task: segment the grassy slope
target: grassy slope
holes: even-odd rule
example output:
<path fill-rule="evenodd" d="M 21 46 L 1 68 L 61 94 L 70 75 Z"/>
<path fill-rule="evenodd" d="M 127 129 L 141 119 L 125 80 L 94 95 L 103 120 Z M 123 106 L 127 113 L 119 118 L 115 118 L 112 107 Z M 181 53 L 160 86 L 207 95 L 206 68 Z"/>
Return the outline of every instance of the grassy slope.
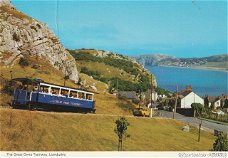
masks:
<path fill-rule="evenodd" d="M 3 88 L 5 79 L 10 79 L 10 70 L 12 70 L 12 72 L 13 78 L 26 77 L 33 77 L 40 78 L 47 82 L 63 85 L 63 81 L 64 75 L 59 71 L 55 69 L 44 60 L 40 59 L 38 61 L 34 58 L 28 57 L 30 65 L 26 67 L 22 67 L 17 64 L 11 67 L 6 67 L 2 65 L 1 64 L 0 71 L 2 75 L 4 76 L 0 78 L 1 83 L 0 88 L 1 89 Z M 83 79 L 81 80 L 86 80 L 87 85 L 92 85 L 92 83 L 95 83 L 99 93 L 95 95 L 97 113 L 105 113 L 122 114 L 126 114 L 130 115 L 132 114 L 131 109 L 131 107 L 136 106 L 135 105 L 128 101 L 117 101 L 116 97 L 113 95 L 106 93 L 107 89 L 107 85 L 101 82 L 95 80 L 84 74 L 79 74 L 79 76 Z M 10 105 L 12 97 L 4 93 L 3 92 L 0 96 L 0 106 L 5 106 Z M 67 80 L 66 85 L 68 86 L 77 88 L 77 87 L 73 81 L 69 80 Z M 31 64 L 37 64 L 35 63 L 39 63 L 40 67 L 39 69 L 35 69 L 31 67 Z"/>
<path fill-rule="evenodd" d="M 127 72 L 120 68 L 108 65 L 104 63 L 101 63 L 92 61 L 78 60 L 76 58 L 77 62 L 77 66 L 79 70 L 80 71 L 82 67 L 86 67 L 90 70 L 92 71 L 96 71 L 100 72 L 103 76 L 103 77 L 108 78 L 118 77 L 123 80 L 127 80 L 133 82 L 133 83 L 137 83 L 138 82 L 138 78 L 135 78 L 135 76 Z M 101 58 L 103 57 L 97 56 L 98 52 L 97 51 L 99 50 L 81 49 L 79 50 L 70 50 L 71 54 L 78 53 L 88 53 L 97 57 L 97 58 Z M 111 54 L 113 55 L 107 55 L 115 59 L 119 59 L 124 60 L 131 61 L 131 59 L 129 57 L 118 54 L 117 55 Z M 134 68 L 138 70 L 143 74 L 150 77 L 150 74 L 147 72 L 141 72 L 143 71 L 143 67 L 141 65 L 134 63 Z M 155 76 L 151 75 L 155 78 Z"/>
<path fill-rule="evenodd" d="M 137 106 L 130 101 L 126 100 L 117 100 L 116 96 L 113 95 L 108 93 L 107 86 L 105 83 L 92 79 L 92 78 L 85 74 L 79 74 L 79 76 L 82 80 L 86 80 L 86 83 L 90 85 L 91 85 L 94 83 L 95 83 L 98 90 L 99 94 L 95 94 L 96 106 L 96 113 L 111 114 L 118 114 L 123 115 L 121 114 L 128 115 L 132 115 L 132 108 Z"/>
<path fill-rule="evenodd" d="M 124 72 L 126 71 L 121 71 L 121 70 L 112 66 L 107 65 L 103 63 L 88 61 L 77 61 L 77 63 L 79 70 L 83 67 L 87 67 L 89 70 L 93 71 L 97 71 L 101 73 L 105 78 L 110 78 L 108 79 L 115 77 L 121 78 L 121 79 L 125 80 L 129 80 L 134 82 L 134 80 L 132 80 L 132 76 L 128 73 Z M 122 75 L 120 74 L 123 73 Z"/>
<path fill-rule="evenodd" d="M 0 109 L 1 134 L 0 137 L 1 141 L 0 146 L 1 151 L 6 150 L 39 150 L 77 151 L 112 151 L 117 150 L 117 137 L 114 132 L 116 116 L 87 115 L 77 114 L 42 112 L 32 111 L 33 112 L 7 109 Z M 131 136 L 125 140 L 123 144 L 124 150 L 131 151 L 172 151 L 179 150 L 183 151 L 194 150 L 207 150 L 211 149 L 214 139 L 213 135 L 204 131 L 202 133 L 201 142 L 197 142 L 197 130 L 194 128 L 188 133 L 182 131 L 183 123 L 169 119 L 161 119 L 139 118 L 131 117 L 127 118 L 130 123 L 130 127 L 128 128 L 128 132 Z"/>

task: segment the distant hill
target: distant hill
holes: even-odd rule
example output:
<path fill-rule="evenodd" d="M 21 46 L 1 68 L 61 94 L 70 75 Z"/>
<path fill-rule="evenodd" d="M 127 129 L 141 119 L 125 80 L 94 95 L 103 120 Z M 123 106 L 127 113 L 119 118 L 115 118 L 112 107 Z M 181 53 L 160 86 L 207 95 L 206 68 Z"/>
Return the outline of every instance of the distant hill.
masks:
<path fill-rule="evenodd" d="M 188 67 L 202 68 L 215 69 L 228 70 L 228 54 L 215 55 L 213 56 L 197 58 L 179 58 L 171 56 L 159 54 L 153 54 L 149 55 L 142 55 L 136 58 L 137 61 L 144 65 L 156 65 L 169 66 Z"/>

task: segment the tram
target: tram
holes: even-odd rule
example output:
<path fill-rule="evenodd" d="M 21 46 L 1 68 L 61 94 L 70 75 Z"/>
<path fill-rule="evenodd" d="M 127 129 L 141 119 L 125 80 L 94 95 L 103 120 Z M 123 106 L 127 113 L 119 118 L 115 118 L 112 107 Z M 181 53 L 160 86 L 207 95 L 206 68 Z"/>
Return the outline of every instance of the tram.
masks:
<path fill-rule="evenodd" d="M 12 104 L 13 108 L 17 108 L 42 109 L 61 111 L 69 110 L 77 112 L 90 112 L 95 113 L 96 108 L 95 110 L 94 92 L 86 91 L 78 89 L 58 85 L 45 82 L 43 80 L 39 79 L 20 78 L 16 78 L 12 80 L 20 83 L 20 85 L 16 87 L 14 91 Z"/>

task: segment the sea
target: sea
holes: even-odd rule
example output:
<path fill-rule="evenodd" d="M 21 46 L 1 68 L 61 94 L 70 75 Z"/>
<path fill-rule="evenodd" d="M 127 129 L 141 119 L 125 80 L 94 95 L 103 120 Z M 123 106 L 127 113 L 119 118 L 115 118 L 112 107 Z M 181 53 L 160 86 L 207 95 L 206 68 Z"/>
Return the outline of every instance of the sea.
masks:
<path fill-rule="evenodd" d="M 208 96 L 213 96 L 228 95 L 228 72 L 226 71 L 209 70 L 201 69 L 185 68 L 177 67 L 155 66 L 145 66 L 145 68 L 155 75 L 157 82 L 158 86 L 163 88 L 172 92 L 176 91 L 176 85 L 178 85 L 178 90 L 185 90 L 188 85 L 192 85 L 192 90 L 197 94 L 201 96 L 210 95 Z"/>

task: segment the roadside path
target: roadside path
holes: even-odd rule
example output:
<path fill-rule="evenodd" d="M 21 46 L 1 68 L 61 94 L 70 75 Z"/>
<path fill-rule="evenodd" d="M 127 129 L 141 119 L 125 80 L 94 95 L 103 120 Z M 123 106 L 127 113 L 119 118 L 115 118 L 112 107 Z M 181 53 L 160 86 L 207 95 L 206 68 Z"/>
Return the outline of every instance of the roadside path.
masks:
<path fill-rule="evenodd" d="M 214 122 L 210 122 L 206 120 L 203 120 L 202 123 L 202 127 L 205 128 L 209 129 L 212 133 L 215 130 L 221 131 L 227 133 L 228 135 L 228 126 L 224 124 L 219 124 Z M 188 123 L 195 126 L 198 126 L 200 122 L 200 119 L 192 117 L 188 117 L 180 114 L 178 113 L 176 113 L 175 116 L 176 120 L 180 120 L 180 121 Z M 161 113 L 162 113 L 163 117 L 170 118 L 174 117 L 173 116 L 173 112 L 161 110 L 157 110 Z"/>
<path fill-rule="evenodd" d="M 85 114 L 81 113 L 65 112 L 61 112 L 45 111 L 30 111 L 33 113 L 41 113 L 63 115 L 73 115 L 92 116 L 90 117 L 97 116 L 105 116 L 118 117 L 123 116 L 127 118 L 132 118 L 149 119 L 151 118 L 145 117 L 136 117 L 132 115 L 126 115 L 104 114 L 95 114 L 89 113 Z M 211 132 L 214 132 L 214 130 L 222 131 L 228 134 L 228 127 L 227 125 L 219 124 L 214 122 L 210 122 L 206 120 L 203 120 L 202 123 L 202 128 Z M 183 122 L 187 123 L 196 127 L 198 127 L 200 120 L 197 118 L 191 117 L 187 117 L 178 113 L 175 114 L 175 119 Z M 152 118 L 159 119 L 165 119 L 167 118 L 172 119 L 173 115 L 173 113 L 169 111 L 159 110 L 158 110 L 162 115 L 162 117 L 154 117 Z M 20 110 L 18 109 L 11 109 L 14 111 Z M 0 108 L 1 109 L 6 109 L 4 108 Z M 24 111 L 28 111 L 26 110 L 21 110 Z"/>

